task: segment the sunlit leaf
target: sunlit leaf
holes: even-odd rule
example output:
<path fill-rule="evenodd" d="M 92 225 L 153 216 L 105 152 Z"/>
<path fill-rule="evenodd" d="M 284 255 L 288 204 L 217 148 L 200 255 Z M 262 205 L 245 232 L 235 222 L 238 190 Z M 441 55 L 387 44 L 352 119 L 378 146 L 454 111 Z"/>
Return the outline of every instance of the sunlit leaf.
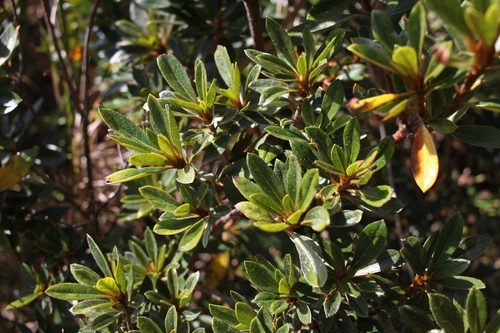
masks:
<path fill-rule="evenodd" d="M 423 124 L 418 130 L 415 136 L 412 148 L 411 157 L 411 167 L 413 176 L 417 184 L 422 191 L 425 192 L 433 186 L 437 178 L 439 170 L 439 161 L 435 145 L 432 136 Z"/>

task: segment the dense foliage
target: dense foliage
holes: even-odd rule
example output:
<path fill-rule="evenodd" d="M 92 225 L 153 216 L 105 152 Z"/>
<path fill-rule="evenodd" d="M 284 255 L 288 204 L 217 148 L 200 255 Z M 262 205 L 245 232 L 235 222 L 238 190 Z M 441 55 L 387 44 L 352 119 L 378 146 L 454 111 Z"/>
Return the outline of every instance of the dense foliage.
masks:
<path fill-rule="evenodd" d="M 497 0 L 295 1 L 285 5 L 282 1 L 230 0 L 41 1 L 37 3 L 9 0 L 2 7 L 0 141 L 0 255 L 5 264 L 2 280 L 4 330 L 16 332 L 244 332 L 258 333 L 313 332 L 500 332 L 498 253 L 500 243 L 499 198 L 500 99 L 497 82 L 500 71 L 500 5 Z"/>

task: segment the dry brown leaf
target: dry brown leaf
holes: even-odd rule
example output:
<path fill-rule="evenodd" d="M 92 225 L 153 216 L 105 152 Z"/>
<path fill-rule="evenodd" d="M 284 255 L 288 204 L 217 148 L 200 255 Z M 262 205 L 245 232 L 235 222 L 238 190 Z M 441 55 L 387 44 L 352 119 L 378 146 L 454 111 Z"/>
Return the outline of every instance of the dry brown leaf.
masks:
<path fill-rule="evenodd" d="M 411 168 L 413 176 L 417 184 L 422 191 L 425 192 L 433 186 L 437 178 L 439 170 L 439 161 L 435 145 L 432 136 L 423 124 L 418 130 L 415 136 L 412 148 L 411 157 Z"/>

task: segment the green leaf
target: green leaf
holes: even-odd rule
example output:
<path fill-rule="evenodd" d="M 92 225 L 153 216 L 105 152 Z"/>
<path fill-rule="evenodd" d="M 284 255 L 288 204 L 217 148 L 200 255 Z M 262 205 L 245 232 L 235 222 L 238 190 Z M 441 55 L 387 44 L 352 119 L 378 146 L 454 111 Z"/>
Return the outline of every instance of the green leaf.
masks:
<path fill-rule="evenodd" d="M 18 28 L 15 28 L 13 24 L 9 23 L 5 29 L 0 37 L 0 43 L 1 47 L 0 56 L 0 67 L 11 57 L 12 53 L 18 44 Z"/>
<path fill-rule="evenodd" d="M 445 286 L 453 289 L 464 290 L 468 290 L 473 287 L 480 289 L 486 288 L 484 284 L 481 280 L 475 278 L 463 276 L 455 276 L 451 277 L 448 277 L 433 281 L 433 283 L 441 284 Z"/>
<path fill-rule="evenodd" d="M 278 222 L 255 222 L 253 225 L 258 228 L 266 232 L 270 232 L 274 233 L 278 232 L 283 231 L 290 228 L 291 227 L 287 224 Z"/>
<path fill-rule="evenodd" d="M 22 98 L 17 94 L 9 90 L 1 89 L 0 90 L 0 116 L 3 115 L 7 114 L 16 109 L 18 105 L 22 102 Z"/>
<path fill-rule="evenodd" d="M 163 76 L 168 83 L 174 90 L 177 95 L 183 98 L 183 100 L 191 102 L 196 103 L 198 102 L 190 80 L 184 68 L 177 58 L 171 54 L 166 55 L 161 55 L 157 60 L 158 66 Z"/>
<path fill-rule="evenodd" d="M 189 165 L 187 165 L 182 169 L 177 170 L 176 175 L 176 181 L 182 184 L 190 184 L 194 181 L 196 176 L 196 172 L 194 168 Z"/>
<path fill-rule="evenodd" d="M 272 223 L 275 222 L 271 215 L 270 215 L 266 212 L 261 209 L 259 205 L 252 203 L 253 202 L 242 201 L 237 204 L 236 207 L 239 210 L 247 217 L 255 221 L 268 222 Z"/>
<path fill-rule="evenodd" d="M 115 111 L 107 109 L 99 109 L 99 112 L 102 118 L 109 127 L 116 133 L 126 138 L 134 138 L 147 145 L 152 146 L 152 144 L 148 138 L 145 132 L 142 130 L 134 123 L 126 117 Z"/>
<path fill-rule="evenodd" d="M 178 327 L 178 316 L 177 311 L 175 306 L 171 306 L 167 312 L 167 314 L 165 317 L 164 325 L 166 329 L 167 332 L 171 332 L 172 330 L 176 330 Z"/>
<path fill-rule="evenodd" d="M 28 305 L 34 301 L 41 295 L 42 295 L 42 292 L 38 292 L 40 293 L 35 293 L 29 294 L 18 299 L 8 304 L 5 309 L 7 310 L 20 308 L 24 306 Z"/>
<path fill-rule="evenodd" d="M 371 13 L 372 32 L 376 40 L 388 53 L 392 53 L 394 49 L 394 45 L 400 45 L 402 44 L 401 40 L 395 30 L 393 23 L 389 17 L 383 11 L 377 10 L 373 10 Z"/>
<path fill-rule="evenodd" d="M 141 141 L 135 138 L 129 138 L 118 136 L 113 135 L 109 135 L 110 139 L 134 152 L 146 153 L 159 151 L 156 148 Z"/>
<path fill-rule="evenodd" d="M 395 250 L 387 250 L 386 252 L 382 252 L 378 257 L 366 266 L 361 268 L 356 272 L 355 276 L 361 276 L 368 275 L 381 272 L 387 269 L 394 267 L 398 262 L 400 258 L 399 252 Z"/>
<path fill-rule="evenodd" d="M 436 245 L 433 256 L 428 268 L 428 272 L 432 272 L 437 268 L 438 268 L 444 264 L 457 248 L 461 240 L 463 231 L 463 220 L 460 214 L 458 213 L 449 219 L 439 233 L 438 237 L 436 241 Z"/>
<path fill-rule="evenodd" d="M 262 264 L 250 261 L 245 261 L 244 264 L 246 275 L 251 283 L 253 285 L 257 288 L 264 291 L 277 293 L 278 291 L 279 283 L 276 279 L 273 273 Z"/>
<path fill-rule="evenodd" d="M 306 303 L 302 302 L 299 302 L 297 305 L 297 312 L 298 318 L 302 323 L 306 324 L 310 324 L 312 321 L 312 316 L 311 311 L 309 307 Z"/>
<path fill-rule="evenodd" d="M 141 316 L 140 316 L 138 317 L 137 318 L 137 324 L 142 333 L 163 333 L 162 329 L 152 320 L 149 318 Z"/>
<path fill-rule="evenodd" d="M 70 311 L 75 314 L 86 314 L 92 311 L 93 311 L 114 306 L 116 303 L 111 301 L 107 299 L 97 299 L 93 300 L 88 300 L 82 301 L 78 303 L 71 307 Z"/>
<path fill-rule="evenodd" d="M 278 126 L 266 126 L 265 131 L 274 136 L 280 139 L 284 140 L 295 141 L 299 140 L 304 141 L 306 141 L 306 139 L 303 135 L 290 130 L 285 129 Z"/>
<path fill-rule="evenodd" d="M 109 263 L 107 259 L 102 252 L 90 235 L 87 235 L 87 242 L 92 255 L 97 264 L 103 273 L 105 277 L 113 277 L 112 272 Z"/>
<path fill-rule="evenodd" d="M 195 215 L 196 216 L 188 216 L 188 218 L 177 218 L 174 216 L 171 218 L 162 219 L 163 216 L 161 217 L 159 222 L 155 225 L 153 231 L 158 234 L 163 235 L 173 235 L 181 232 L 189 228 L 199 220 L 199 216 Z"/>
<path fill-rule="evenodd" d="M 431 128 L 436 131 L 443 134 L 449 134 L 454 132 L 458 127 L 456 124 L 449 120 L 444 118 L 435 118 L 430 121 Z"/>
<path fill-rule="evenodd" d="M 405 305 L 399 308 L 399 312 L 402 320 L 413 330 L 417 333 L 426 333 L 433 329 L 434 325 L 430 319 L 428 314 L 423 310 L 415 306 L 411 305 Z"/>
<path fill-rule="evenodd" d="M 247 154 L 247 164 L 250 171 L 256 183 L 262 190 L 266 195 L 270 197 L 273 202 L 276 201 L 277 205 L 280 206 L 281 200 L 285 195 L 283 187 L 274 173 L 267 165 L 264 161 L 254 154 Z"/>
<path fill-rule="evenodd" d="M 240 330 L 233 327 L 224 321 L 218 318 L 214 318 L 212 322 L 212 328 L 214 332 L 215 333 L 240 333 Z"/>
<path fill-rule="evenodd" d="M 331 317 L 337 313 L 340 307 L 342 301 L 342 297 L 341 293 L 337 290 L 335 290 L 327 296 L 323 304 L 324 311 L 327 318 Z"/>
<path fill-rule="evenodd" d="M 390 200 L 392 193 L 392 189 L 387 185 L 380 185 L 382 186 L 370 187 L 372 188 L 357 189 L 351 191 L 366 203 L 374 207 L 380 207 Z"/>
<path fill-rule="evenodd" d="M 417 237 L 412 236 L 405 239 L 404 248 L 400 250 L 402 254 L 407 263 L 408 263 L 415 273 L 421 276 L 425 276 L 425 267 L 422 258 L 422 249 L 419 241 Z"/>
<path fill-rule="evenodd" d="M 373 63 L 382 68 L 389 71 L 395 71 L 391 63 L 391 59 L 388 54 L 376 48 L 371 45 L 359 44 L 352 44 L 347 47 L 348 50 L 357 55 L 366 61 Z"/>
<path fill-rule="evenodd" d="M 140 153 L 142 154 L 137 154 L 130 157 L 129 159 L 129 163 L 133 165 L 140 166 L 146 166 L 151 165 L 153 166 L 168 165 L 170 164 L 167 158 L 159 154 L 155 153 Z"/>
<path fill-rule="evenodd" d="M 296 207 L 300 211 L 305 211 L 310 205 L 315 196 L 316 196 L 319 182 L 319 173 L 318 169 L 310 169 L 304 174 L 299 191 L 299 195 L 296 201 Z"/>
<path fill-rule="evenodd" d="M 322 206 L 317 206 L 309 210 L 305 216 L 301 223 L 302 225 L 309 226 L 315 231 L 319 232 L 325 229 L 330 223 L 330 216 L 328 211 Z"/>
<path fill-rule="evenodd" d="M 427 25 L 427 19 L 425 11 L 421 3 L 417 2 L 410 13 L 409 19 L 407 27 L 407 34 L 410 45 L 416 50 L 418 55 L 422 54 Z"/>
<path fill-rule="evenodd" d="M 244 303 L 240 302 L 237 302 L 235 306 L 235 313 L 236 317 L 240 323 L 243 327 L 241 328 L 249 328 L 253 319 L 256 318 L 256 314 L 251 307 Z"/>
<path fill-rule="evenodd" d="M 445 24 L 454 28 L 454 29 L 467 36 L 472 37 L 473 35 L 467 24 L 465 20 L 464 14 L 464 10 L 461 6 L 459 2 L 455 0 L 451 1 L 444 1 L 424 0 L 424 3 L 428 9 L 436 12 L 440 18 Z M 461 37 L 463 36 L 455 36 L 456 38 Z"/>
<path fill-rule="evenodd" d="M 471 260 L 475 259 L 480 254 L 489 246 L 492 240 L 490 237 L 479 235 L 469 237 L 462 240 L 457 249 L 452 256 L 453 258 L 457 258 Z"/>
<path fill-rule="evenodd" d="M 366 265 L 379 256 L 379 255 L 385 247 L 387 234 L 387 228 L 384 221 L 379 221 L 368 224 L 359 235 L 355 246 L 353 260 L 350 269 L 354 271 L 366 266 Z"/>
<path fill-rule="evenodd" d="M 110 183 L 121 183 L 145 177 L 168 169 L 172 167 L 145 167 L 139 169 L 131 168 L 123 170 L 118 171 L 106 177 L 106 181 Z"/>
<path fill-rule="evenodd" d="M 408 77 L 413 79 L 417 79 L 419 72 L 419 61 L 418 56 L 416 51 L 413 47 L 409 46 L 397 46 L 394 51 L 392 55 L 392 66 L 396 69 L 397 73 L 404 77 Z"/>
<path fill-rule="evenodd" d="M 51 297 L 63 300 L 90 300 L 98 298 L 106 298 L 106 295 L 99 291 L 93 288 L 88 286 L 75 283 L 61 283 L 49 287 L 45 292 L 47 294 Z"/>
<path fill-rule="evenodd" d="M 313 6 L 311 8 L 308 12 L 307 17 L 308 20 L 330 20 L 331 18 L 343 13 L 346 8 L 351 4 L 351 0 L 344 0 L 332 2 L 328 0 L 324 0 L 317 3 Z"/>
<path fill-rule="evenodd" d="M 122 314 L 115 310 L 113 310 L 100 315 L 92 320 L 92 322 L 90 328 L 92 331 L 96 331 L 101 330 L 107 327 L 116 322 L 116 321 Z"/>
<path fill-rule="evenodd" d="M 351 165 L 356 161 L 359 154 L 360 148 L 360 132 L 359 123 L 357 118 L 352 118 L 347 124 L 344 130 L 343 136 L 343 140 L 344 146 L 343 148 L 346 155 L 347 165 Z"/>
<path fill-rule="evenodd" d="M 372 172 L 376 172 L 385 166 L 391 159 L 395 149 L 395 140 L 391 137 L 387 137 L 382 139 L 378 145 L 374 150 L 378 151 L 377 152 L 377 156 L 376 160 L 372 163 Z"/>
<path fill-rule="evenodd" d="M 279 55 L 281 54 L 286 61 L 293 67 L 295 67 L 297 60 L 297 56 L 292 42 L 286 31 L 275 21 L 268 16 L 266 19 L 266 29 L 268 32 Z"/>
<path fill-rule="evenodd" d="M 489 323 L 486 328 L 485 333 L 498 333 L 498 332 L 500 329 L 500 310 L 498 310 Z"/>
<path fill-rule="evenodd" d="M 96 285 L 96 284 L 101 278 L 98 274 L 89 268 L 86 267 L 82 265 L 76 264 L 71 264 L 70 267 L 71 272 L 73 276 L 78 283 L 86 285 L 92 287 Z"/>
<path fill-rule="evenodd" d="M 443 278 L 450 277 L 457 275 L 461 273 L 467 269 L 470 263 L 470 260 L 459 259 L 454 260 L 446 262 L 446 263 L 432 272 L 430 276 L 433 280 L 438 280 Z"/>
<path fill-rule="evenodd" d="M 148 108 L 150 115 L 150 121 L 152 129 L 158 134 L 162 134 L 163 135 L 168 136 L 167 114 L 166 109 L 162 107 L 158 99 L 152 95 L 149 95 L 147 100 Z"/>
<path fill-rule="evenodd" d="M 139 187 L 139 191 L 144 198 L 145 198 L 156 208 L 166 212 L 173 213 L 181 204 L 176 200 L 169 194 L 163 190 L 153 186 L 144 186 L 140 188 Z"/>
<path fill-rule="evenodd" d="M 226 85 L 231 89 L 233 88 L 232 71 L 232 66 L 227 50 L 224 46 L 218 45 L 216 50 L 214 54 L 214 58 L 218 71 Z"/>
<path fill-rule="evenodd" d="M 114 278 L 108 277 L 106 277 L 99 280 L 96 285 L 95 288 L 101 292 L 106 294 L 109 295 L 115 296 L 120 295 L 120 290 Z"/>
<path fill-rule="evenodd" d="M 236 318 L 235 311 L 227 307 L 213 304 L 209 304 L 209 310 L 211 314 L 213 317 L 224 321 L 232 326 L 237 326 L 239 323 L 238 319 Z M 260 293 L 256 295 L 258 296 L 264 293 Z"/>
<path fill-rule="evenodd" d="M 334 214 L 332 218 L 331 219 L 331 227 L 339 228 L 342 227 L 350 227 L 357 224 L 361 221 L 363 213 L 363 211 L 359 210 L 344 210 L 342 211 Z"/>
<path fill-rule="evenodd" d="M 493 98 L 484 100 L 475 103 L 475 106 L 478 108 L 496 112 L 500 112 L 500 99 L 498 98 Z"/>
<path fill-rule="evenodd" d="M 464 333 L 464 325 L 461 314 L 458 310 L 454 305 L 452 301 L 445 296 L 441 294 L 434 294 L 429 294 L 430 308 L 434 317 L 441 328 L 445 330 L 448 333 Z"/>
<path fill-rule="evenodd" d="M 482 147 L 491 148 L 500 148 L 500 130 L 492 127 L 487 126 L 475 125 L 464 125 L 459 127 L 451 134 L 455 137 L 470 144 Z"/>
<path fill-rule="evenodd" d="M 316 287 L 322 287 L 325 283 L 328 276 L 327 270 L 325 265 L 323 261 L 315 250 L 311 246 L 312 240 L 304 236 L 297 236 L 295 233 L 291 232 L 289 234 L 296 247 L 297 251 L 299 255 L 299 259 L 301 264 L 302 272 L 306 280 L 311 286 Z M 310 242 L 306 242 L 307 239 Z"/>
<path fill-rule="evenodd" d="M 467 319 L 471 333 L 478 333 L 483 332 L 483 328 L 485 327 L 487 318 L 487 311 L 486 302 L 481 292 L 474 286 L 470 291 L 467 298 L 466 307 L 466 313 Z"/>
<path fill-rule="evenodd" d="M 189 251 L 193 249 L 199 242 L 205 230 L 206 226 L 206 220 L 202 219 L 193 225 L 187 230 L 182 238 L 179 243 L 179 251 Z"/>

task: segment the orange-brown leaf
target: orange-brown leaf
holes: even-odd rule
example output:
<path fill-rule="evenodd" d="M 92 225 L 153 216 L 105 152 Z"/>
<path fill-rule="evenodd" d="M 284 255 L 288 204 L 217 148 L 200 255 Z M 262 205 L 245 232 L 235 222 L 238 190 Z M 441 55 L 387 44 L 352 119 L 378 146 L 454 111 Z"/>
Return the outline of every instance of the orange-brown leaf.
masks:
<path fill-rule="evenodd" d="M 433 186 L 437 178 L 439 167 L 439 161 L 435 145 L 432 136 L 424 125 L 422 125 L 417 132 L 413 143 L 411 155 L 411 167 L 413 176 L 417 184 L 422 191 L 425 192 Z"/>
<path fill-rule="evenodd" d="M 0 167 L 0 191 L 4 191 L 10 188 L 20 181 L 29 171 L 33 163 L 38 152 L 38 148 L 34 148 L 19 153 L 13 156 L 8 163 Z"/>

